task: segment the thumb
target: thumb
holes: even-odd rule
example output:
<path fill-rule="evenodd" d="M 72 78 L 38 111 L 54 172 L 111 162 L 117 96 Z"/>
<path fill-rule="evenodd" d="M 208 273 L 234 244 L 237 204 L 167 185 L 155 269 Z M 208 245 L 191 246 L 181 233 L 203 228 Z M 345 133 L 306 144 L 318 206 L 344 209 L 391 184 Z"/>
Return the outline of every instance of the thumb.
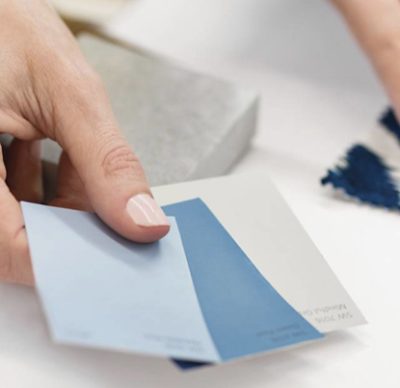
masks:
<path fill-rule="evenodd" d="M 113 129 L 108 129 L 107 131 L 101 132 L 91 139 L 89 135 L 76 140 L 83 143 L 78 147 L 72 147 L 69 153 L 71 159 L 82 181 L 90 203 L 97 214 L 112 228 L 126 238 L 139 242 L 150 242 L 158 240 L 169 232 L 169 222 L 165 215 L 152 196 L 141 165 L 137 157 L 119 133 Z"/>
<path fill-rule="evenodd" d="M 123 137 L 118 128 L 106 96 L 97 93 L 97 101 L 85 110 L 82 105 L 72 112 L 68 112 L 58 123 L 59 142 L 67 153 L 82 182 L 91 206 L 104 222 L 124 237 L 139 242 L 153 242 L 163 237 L 168 233 L 170 226 L 167 218 L 153 198 L 142 167 L 138 158 Z"/>

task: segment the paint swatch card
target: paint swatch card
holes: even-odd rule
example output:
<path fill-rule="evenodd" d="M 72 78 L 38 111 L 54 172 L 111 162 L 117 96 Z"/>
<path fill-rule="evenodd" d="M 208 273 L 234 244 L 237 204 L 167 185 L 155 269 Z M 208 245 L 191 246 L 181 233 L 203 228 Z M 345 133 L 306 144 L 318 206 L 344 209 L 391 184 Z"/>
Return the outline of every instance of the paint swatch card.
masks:
<path fill-rule="evenodd" d="M 365 323 L 365 319 L 359 309 L 336 276 L 281 195 L 265 173 L 258 172 L 227 176 L 169 185 L 153 188 L 153 192 L 159 203 L 167 205 L 200 197 L 252 263 L 286 301 L 320 332 L 325 333 L 347 328 Z M 176 216 L 178 220 L 183 214 L 177 212 L 178 207 L 166 207 L 168 214 Z M 184 246 L 187 238 L 186 228 L 181 229 Z M 192 272 L 192 277 L 196 284 L 196 273 Z"/>
<path fill-rule="evenodd" d="M 321 334 L 286 302 L 260 273 L 201 199 L 193 199 L 164 207 L 172 225 L 170 233 L 158 243 L 146 245 L 135 244 L 115 234 L 93 214 L 26 203 L 22 204 L 37 286 L 54 340 L 61 343 L 133 352 L 203 362 L 223 362 L 321 338 Z"/>

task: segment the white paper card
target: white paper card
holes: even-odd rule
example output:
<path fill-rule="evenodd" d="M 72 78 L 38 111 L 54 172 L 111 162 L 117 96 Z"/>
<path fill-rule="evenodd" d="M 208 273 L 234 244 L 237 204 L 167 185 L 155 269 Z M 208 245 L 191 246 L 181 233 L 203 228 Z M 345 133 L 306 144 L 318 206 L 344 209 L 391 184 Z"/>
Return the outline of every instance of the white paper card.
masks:
<path fill-rule="evenodd" d="M 258 269 L 287 302 L 299 312 L 319 331 L 325 333 L 365 323 L 365 319 L 303 228 L 282 197 L 266 175 L 259 173 L 255 174 L 242 174 L 158 187 L 152 190 L 160 203 L 164 205 L 197 197 L 201 197 Z"/>

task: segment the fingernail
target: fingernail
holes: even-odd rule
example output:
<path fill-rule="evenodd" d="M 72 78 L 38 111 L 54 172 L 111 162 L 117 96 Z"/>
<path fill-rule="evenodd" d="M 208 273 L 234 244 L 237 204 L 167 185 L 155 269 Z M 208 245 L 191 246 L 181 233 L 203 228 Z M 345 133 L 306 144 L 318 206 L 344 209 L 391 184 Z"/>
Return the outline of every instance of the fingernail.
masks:
<path fill-rule="evenodd" d="M 127 211 L 130 216 L 137 225 L 146 227 L 159 226 L 169 226 L 170 224 L 167 218 L 162 210 L 151 196 L 147 194 L 138 194 L 129 199 L 127 206 Z"/>

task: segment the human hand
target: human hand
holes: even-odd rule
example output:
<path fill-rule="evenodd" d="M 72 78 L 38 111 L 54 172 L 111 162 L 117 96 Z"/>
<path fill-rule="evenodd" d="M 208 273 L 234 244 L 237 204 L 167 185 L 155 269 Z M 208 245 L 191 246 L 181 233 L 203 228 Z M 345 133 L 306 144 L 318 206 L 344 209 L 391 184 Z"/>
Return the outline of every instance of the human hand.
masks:
<path fill-rule="evenodd" d="M 169 224 L 167 218 L 152 198 L 143 170 L 138 159 L 129 147 L 120 132 L 109 103 L 106 93 L 98 76 L 86 62 L 74 38 L 48 4 L 41 0 L 0 0 L 0 110 L 0 132 L 12 135 L 15 140 L 7 149 L 0 150 L 0 280 L 32 285 L 34 281 L 23 217 L 18 200 L 41 202 L 43 198 L 39 139 L 50 138 L 59 143 L 63 150 L 58 171 L 57 194 L 53 205 L 94 211 L 112 228 L 126 238 L 139 242 L 150 242 L 158 240 L 169 232 Z"/>
<path fill-rule="evenodd" d="M 400 0 L 378 0 L 373 1 L 359 0 L 332 0 L 344 16 L 360 44 L 369 57 L 384 85 L 388 95 L 392 102 L 398 118 L 400 118 Z"/>

